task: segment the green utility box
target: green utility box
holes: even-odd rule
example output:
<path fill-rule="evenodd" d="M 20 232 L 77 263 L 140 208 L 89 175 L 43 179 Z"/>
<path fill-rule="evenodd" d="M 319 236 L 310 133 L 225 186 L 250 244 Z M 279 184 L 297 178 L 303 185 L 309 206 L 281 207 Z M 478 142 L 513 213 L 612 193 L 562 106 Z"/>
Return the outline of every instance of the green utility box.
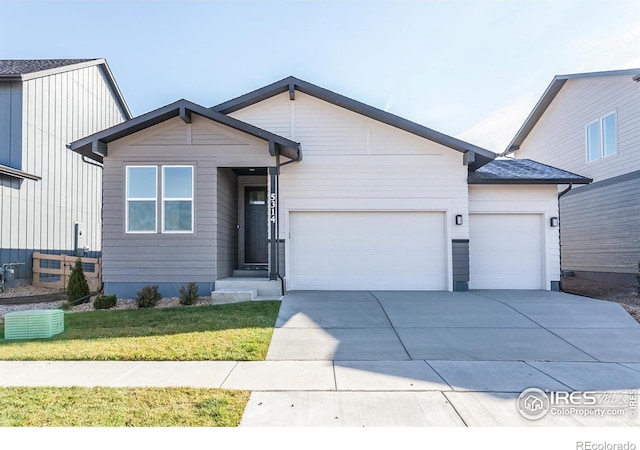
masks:
<path fill-rule="evenodd" d="M 23 311 L 7 313 L 4 317 L 4 329 L 5 339 L 22 339 L 49 338 L 64 331 L 64 312 L 58 308 L 54 310 L 41 310 Z"/>

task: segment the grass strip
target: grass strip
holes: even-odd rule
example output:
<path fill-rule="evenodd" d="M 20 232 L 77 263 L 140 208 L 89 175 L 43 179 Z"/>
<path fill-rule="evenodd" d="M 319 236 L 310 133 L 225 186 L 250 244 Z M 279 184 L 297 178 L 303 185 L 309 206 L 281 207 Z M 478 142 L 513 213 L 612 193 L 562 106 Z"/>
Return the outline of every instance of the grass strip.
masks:
<path fill-rule="evenodd" d="M 202 427 L 234 427 L 238 425 L 249 397 L 249 392 L 217 389 L 175 388 L 83 388 L 79 387 L 65 388 L 49 388 L 15 387 L 0 389 L 0 427 Z"/>

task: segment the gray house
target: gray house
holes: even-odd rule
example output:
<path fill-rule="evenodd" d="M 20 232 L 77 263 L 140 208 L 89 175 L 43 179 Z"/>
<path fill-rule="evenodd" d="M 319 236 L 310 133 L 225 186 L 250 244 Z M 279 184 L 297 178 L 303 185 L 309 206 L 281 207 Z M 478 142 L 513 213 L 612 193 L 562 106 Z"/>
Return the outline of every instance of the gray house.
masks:
<path fill-rule="evenodd" d="M 96 164 L 86 164 L 86 158 L 68 151 L 66 146 L 69 142 L 132 118 L 105 59 L 48 60 L 0 60 L 0 264 L 19 263 L 16 274 L 22 282 L 29 282 L 32 274 L 32 252 L 37 251 L 57 254 L 76 251 L 76 246 L 94 256 L 101 251 L 102 168 Z"/>
<path fill-rule="evenodd" d="M 562 269 L 581 277 L 630 285 L 635 285 L 640 257 L 640 82 L 640 69 L 561 75 L 554 78 L 504 153 L 519 158 L 529 158 L 593 178 L 593 183 L 588 186 L 560 185 L 561 253 Z"/>
<path fill-rule="evenodd" d="M 89 160 L 103 164 L 103 279 L 107 293 L 130 298 L 144 285 L 158 284 L 163 295 L 175 295 L 181 285 L 194 280 L 205 293 L 210 287 L 217 292 L 229 287 L 255 289 L 258 295 L 274 295 L 286 290 L 333 289 L 464 290 L 471 288 L 557 289 L 560 282 L 557 184 L 588 183 L 589 179 L 533 161 L 498 161 L 494 153 L 291 76 L 209 109 L 183 99 L 71 143 L 69 148 Z"/>

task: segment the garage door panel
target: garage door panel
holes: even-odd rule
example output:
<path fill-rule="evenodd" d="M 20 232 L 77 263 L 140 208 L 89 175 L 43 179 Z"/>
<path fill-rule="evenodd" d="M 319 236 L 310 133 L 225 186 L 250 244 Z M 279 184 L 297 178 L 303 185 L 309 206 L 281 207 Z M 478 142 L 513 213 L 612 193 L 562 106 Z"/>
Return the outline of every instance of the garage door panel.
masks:
<path fill-rule="evenodd" d="M 542 214 L 470 214 L 470 289 L 544 289 L 543 283 L 544 265 L 544 240 Z"/>
<path fill-rule="evenodd" d="M 446 251 L 444 235 L 444 214 L 427 212 L 292 212 L 290 216 L 290 283 L 291 289 L 342 289 L 346 290 L 363 289 L 422 289 L 441 290 L 446 289 Z"/>

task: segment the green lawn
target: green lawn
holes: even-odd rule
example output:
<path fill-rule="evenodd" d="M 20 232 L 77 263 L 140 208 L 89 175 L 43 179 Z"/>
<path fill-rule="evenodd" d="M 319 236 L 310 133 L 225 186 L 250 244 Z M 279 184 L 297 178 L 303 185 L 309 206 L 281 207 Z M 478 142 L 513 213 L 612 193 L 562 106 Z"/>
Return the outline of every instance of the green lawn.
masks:
<path fill-rule="evenodd" d="M 150 360 L 161 361 L 210 360 L 265 360 L 279 308 L 280 301 L 262 301 L 222 305 L 181 307 L 173 308 L 75 312 L 65 314 L 65 332 L 50 339 L 19 341 L 0 339 L 0 360 Z M 4 337 L 4 325 L 0 323 L 0 335 Z"/>
<path fill-rule="evenodd" d="M 0 388 L 0 427 L 16 426 L 27 427 L 68 427 L 72 426 L 93 427 L 122 427 L 126 426 L 149 427 L 186 427 L 190 426 L 207 427 L 232 427 L 238 425 L 249 397 L 249 392 L 214 389 L 171 388 L 26 388 Z"/>

